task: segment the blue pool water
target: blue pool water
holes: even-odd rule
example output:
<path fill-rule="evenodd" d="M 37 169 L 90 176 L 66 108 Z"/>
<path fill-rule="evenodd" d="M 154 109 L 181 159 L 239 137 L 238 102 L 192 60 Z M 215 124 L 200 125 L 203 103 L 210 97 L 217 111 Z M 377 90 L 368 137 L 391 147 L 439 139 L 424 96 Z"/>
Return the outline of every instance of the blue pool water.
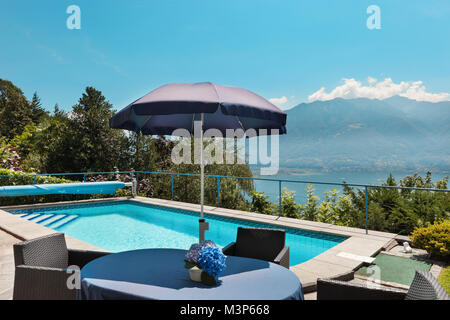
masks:
<path fill-rule="evenodd" d="M 198 213 L 139 203 L 132 201 L 107 202 L 78 205 L 60 206 L 23 210 L 10 210 L 11 213 L 20 215 L 22 218 L 30 220 L 112 252 L 146 248 L 173 248 L 188 249 L 191 244 L 198 241 Z M 290 264 L 295 265 L 306 261 L 342 242 L 346 238 L 323 233 L 312 232 L 290 228 L 283 228 L 287 231 L 286 238 L 286 245 L 290 246 Z M 206 231 L 206 238 L 222 247 L 236 240 L 237 227 L 242 226 L 265 227 L 280 228 L 269 224 L 255 223 L 243 220 L 215 216 L 206 214 L 205 217 L 210 225 L 210 230 Z"/>

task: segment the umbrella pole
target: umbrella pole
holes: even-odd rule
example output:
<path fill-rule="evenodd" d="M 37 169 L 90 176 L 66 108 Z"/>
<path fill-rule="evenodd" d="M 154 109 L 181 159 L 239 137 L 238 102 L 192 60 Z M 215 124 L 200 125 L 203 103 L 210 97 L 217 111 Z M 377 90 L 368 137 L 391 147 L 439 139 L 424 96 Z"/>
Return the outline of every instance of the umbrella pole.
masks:
<path fill-rule="evenodd" d="M 200 173 L 201 179 L 201 216 L 199 222 L 199 243 L 200 243 L 205 240 L 205 231 L 209 229 L 209 225 L 208 224 L 203 217 L 204 215 L 204 170 L 203 149 L 203 129 L 204 117 L 204 113 L 202 113 L 201 116 L 201 121 L 200 142 L 200 167 L 201 175 Z"/>

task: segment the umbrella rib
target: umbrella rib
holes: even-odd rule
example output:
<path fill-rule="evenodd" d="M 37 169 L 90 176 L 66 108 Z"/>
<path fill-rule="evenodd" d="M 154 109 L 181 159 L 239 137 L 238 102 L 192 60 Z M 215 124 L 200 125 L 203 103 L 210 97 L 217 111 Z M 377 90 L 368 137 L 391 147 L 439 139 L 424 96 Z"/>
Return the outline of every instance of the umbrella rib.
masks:
<path fill-rule="evenodd" d="M 218 101 L 218 106 L 219 104 L 218 108 L 221 104 L 221 100 L 216 87 L 214 83 L 210 83 L 214 89 L 216 93 Z M 241 121 L 240 120 L 238 115 L 235 116 L 239 124 L 244 131 L 245 131 L 244 127 Z"/>
<path fill-rule="evenodd" d="M 218 103 L 218 108 L 221 104 L 221 100 L 216 87 L 214 83 L 210 83 L 214 89 L 214 90 L 216 94 Z"/>
<path fill-rule="evenodd" d="M 239 124 L 244 131 L 245 132 L 244 126 L 243 126 L 241 121 L 240 120 L 239 116 L 237 115 L 235 116 Z"/>
<path fill-rule="evenodd" d="M 140 127 L 139 129 L 140 129 L 142 133 L 142 128 L 148 123 L 153 116 L 151 114 L 148 119 L 145 121 L 144 122 Z"/>

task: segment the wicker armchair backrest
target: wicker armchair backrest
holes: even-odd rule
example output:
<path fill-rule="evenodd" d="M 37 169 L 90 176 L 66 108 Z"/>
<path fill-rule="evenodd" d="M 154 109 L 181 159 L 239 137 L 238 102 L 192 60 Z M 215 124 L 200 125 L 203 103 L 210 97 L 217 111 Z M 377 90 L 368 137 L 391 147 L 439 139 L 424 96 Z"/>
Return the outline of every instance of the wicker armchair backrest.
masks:
<path fill-rule="evenodd" d="M 249 228 L 247 227 L 239 227 L 237 233 L 235 255 L 238 256 L 253 258 L 269 261 L 273 261 L 284 247 L 285 245 L 285 230 L 279 229 Z"/>
<path fill-rule="evenodd" d="M 18 243 L 13 245 L 14 251 L 15 265 L 22 265 L 46 267 L 61 268 L 68 268 L 68 252 L 63 232 L 53 234 L 26 241 Z"/>
<path fill-rule="evenodd" d="M 405 298 L 407 300 L 449 300 L 450 297 L 434 276 L 430 272 L 422 271 L 416 271 L 415 276 L 411 284 L 407 294 Z"/>

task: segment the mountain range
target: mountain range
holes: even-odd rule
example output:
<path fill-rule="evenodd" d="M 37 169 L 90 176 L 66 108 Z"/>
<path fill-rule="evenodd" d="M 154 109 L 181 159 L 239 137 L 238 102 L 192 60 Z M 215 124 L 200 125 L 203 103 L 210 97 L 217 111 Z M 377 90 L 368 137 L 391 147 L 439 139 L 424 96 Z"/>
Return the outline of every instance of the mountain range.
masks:
<path fill-rule="evenodd" d="M 302 103 L 286 111 L 287 115 L 287 135 L 280 136 L 280 166 L 291 168 L 304 168 L 326 170 L 388 170 L 414 169 L 421 170 L 450 171 L 450 101 L 434 103 L 417 101 L 397 96 L 382 100 L 361 98 L 353 99 L 336 99 L 328 101 L 317 101 L 309 103 Z"/>

